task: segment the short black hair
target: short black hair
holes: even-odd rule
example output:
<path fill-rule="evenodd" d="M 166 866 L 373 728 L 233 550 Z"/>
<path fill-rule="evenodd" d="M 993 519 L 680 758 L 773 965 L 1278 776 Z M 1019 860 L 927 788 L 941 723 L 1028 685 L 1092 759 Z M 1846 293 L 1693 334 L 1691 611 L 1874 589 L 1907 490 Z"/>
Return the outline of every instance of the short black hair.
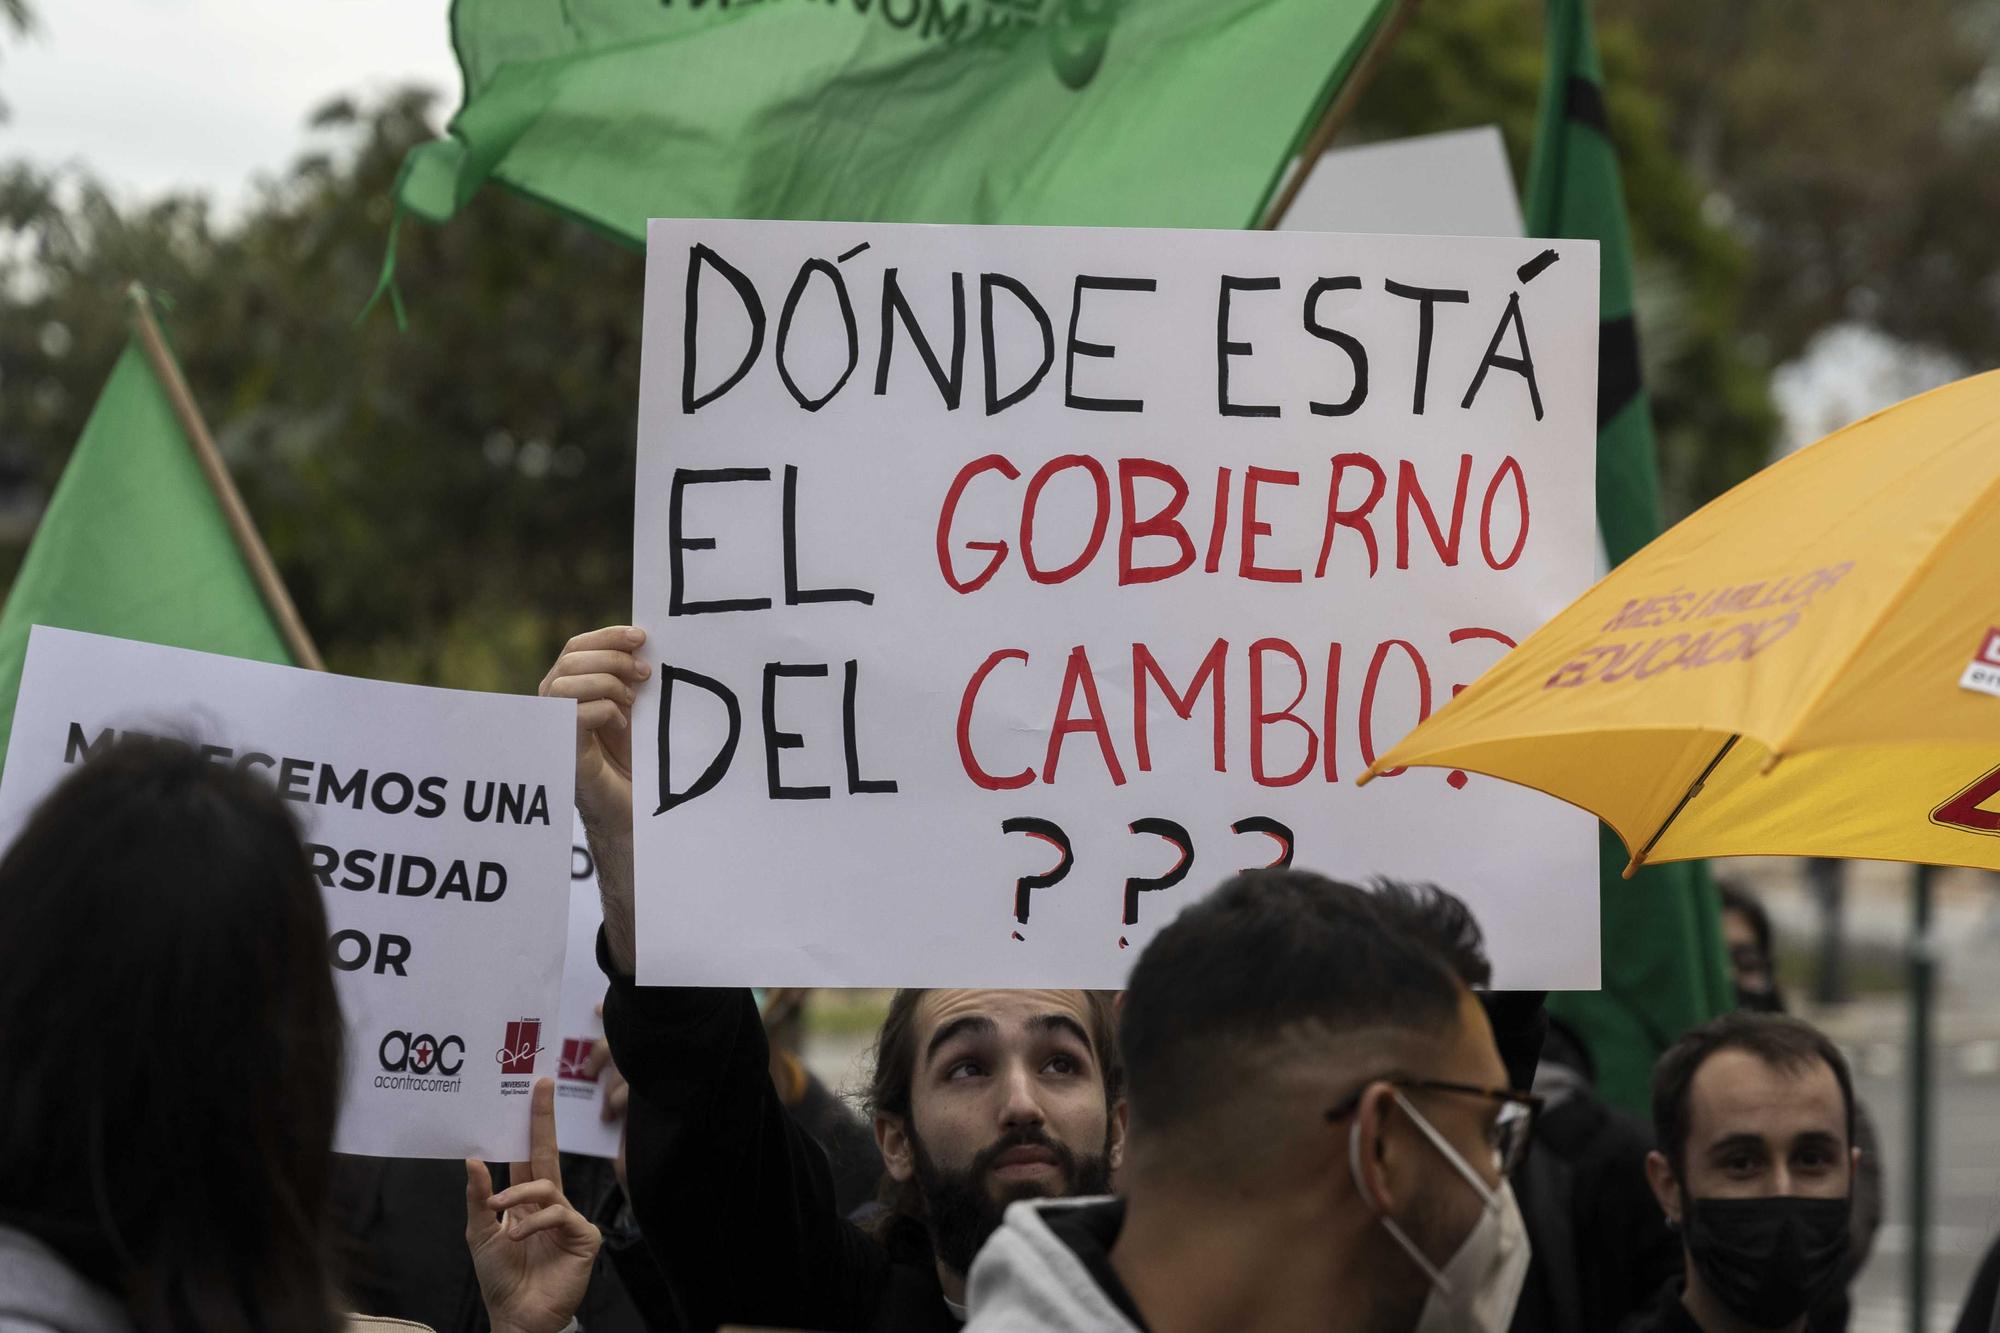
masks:
<path fill-rule="evenodd" d="M 1148 944 L 1130 975 L 1121 1018 L 1120 1038 L 1132 1115 L 1152 1132 L 1173 1127 L 1225 1108 L 1243 1089 L 1239 1073 L 1300 1024 L 1316 1025 L 1330 1032 L 1380 1026 L 1436 1034 L 1455 1022 L 1464 988 L 1437 948 L 1408 928 L 1406 905 L 1387 905 L 1370 891 L 1308 872 L 1289 870 L 1245 871 L 1186 909 Z"/>
<path fill-rule="evenodd" d="M 1716 884 L 1722 911 L 1739 913 L 1748 921 L 1759 951 L 1767 961 L 1773 960 L 1772 945 L 1773 929 L 1767 910 L 1756 896 L 1738 882 L 1726 879 L 1717 879 Z"/>
<path fill-rule="evenodd" d="M 1842 1094 L 1847 1144 L 1852 1148 L 1855 1134 L 1854 1098 L 1850 1072 L 1841 1052 L 1824 1034 L 1806 1022 L 1786 1015 L 1738 1011 L 1723 1015 L 1686 1033 L 1658 1060 L 1653 1074 L 1652 1105 L 1656 1142 L 1678 1178 L 1682 1175 L 1689 1131 L 1691 1086 L 1699 1070 L 1711 1057 L 1725 1050 L 1745 1050 L 1773 1068 L 1800 1074 L 1818 1062 L 1831 1068 Z"/>
<path fill-rule="evenodd" d="M 1400 881 L 1378 876 L 1370 884 L 1375 900 L 1390 923 L 1436 951 L 1468 988 L 1483 988 L 1491 982 L 1491 964 L 1485 950 L 1482 929 L 1464 901 L 1433 883 Z"/>

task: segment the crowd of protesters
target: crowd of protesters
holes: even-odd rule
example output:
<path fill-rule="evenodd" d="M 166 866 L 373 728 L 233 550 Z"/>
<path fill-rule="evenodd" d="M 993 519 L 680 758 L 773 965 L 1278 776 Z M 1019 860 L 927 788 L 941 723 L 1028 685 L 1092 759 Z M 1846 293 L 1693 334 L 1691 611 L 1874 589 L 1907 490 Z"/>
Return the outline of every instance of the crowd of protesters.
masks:
<path fill-rule="evenodd" d="M 1842 1055 L 1822 1034 L 1781 1012 L 1766 924 L 1750 899 L 1730 898 L 1730 936 L 1744 1007 L 1682 1036 L 1657 1064 L 1650 1126 L 1596 1096 L 1589 1050 L 1531 995 L 1491 992 L 1479 924 L 1448 891 L 1388 881 L 1359 888 L 1296 870 L 1245 872 L 1198 899 L 1146 945 L 1122 992 L 912 989 L 896 993 L 880 1032 L 864 1118 L 774 1047 L 750 991 L 635 986 L 628 709 L 647 671 L 639 632 L 615 626 L 572 639 L 541 689 L 579 702 L 576 794 L 604 891 L 605 1026 L 626 1147 L 616 1166 L 559 1154 L 548 1080 L 534 1089 L 530 1160 L 504 1168 L 333 1157 L 343 1030 L 325 952 L 326 918 L 290 813 L 263 784 L 166 741 L 131 741 L 90 760 L 48 797 L 0 863 L 0 1333 L 340 1330 L 416 1321 L 445 1333 L 673 1332 L 735 1326 L 886 1333 L 1280 1330 L 1433 1333 L 1837 1330 L 1881 1207 L 1879 1165 Z"/>

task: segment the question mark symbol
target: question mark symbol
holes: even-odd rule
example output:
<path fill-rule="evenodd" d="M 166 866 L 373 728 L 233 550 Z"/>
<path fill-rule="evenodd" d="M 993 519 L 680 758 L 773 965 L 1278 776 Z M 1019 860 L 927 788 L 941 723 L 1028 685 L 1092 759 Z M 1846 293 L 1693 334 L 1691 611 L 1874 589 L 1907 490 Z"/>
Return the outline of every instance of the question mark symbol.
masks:
<path fill-rule="evenodd" d="M 1033 890 L 1049 888 L 1062 881 L 1070 872 L 1074 863 L 1073 851 L 1067 834 L 1054 822 L 1034 817 L 1014 817 L 1003 820 L 1001 826 L 1003 833 L 1023 833 L 1043 841 L 1060 851 L 1061 860 L 1050 870 L 1041 874 L 1022 876 L 1016 880 L 1014 911 L 1016 921 L 1025 926 L 1029 916 L 1031 894 Z M 1012 932 L 1012 938 L 1017 941 L 1025 940 L 1019 930 Z"/>
<path fill-rule="evenodd" d="M 1123 923 L 1128 926 L 1136 924 L 1138 917 L 1138 894 L 1149 891 L 1162 891 L 1173 887 L 1185 879 L 1191 869 L 1193 852 L 1190 834 L 1182 825 L 1168 819 L 1147 817 L 1135 820 L 1128 827 L 1133 834 L 1149 834 L 1163 838 L 1178 849 L 1179 858 L 1174 866 L 1164 874 L 1156 877 L 1129 877 L 1125 880 Z M 1128 941 L 1121 935 L 1119 943 L 1121 949 L 1128 947 Z"/>
<path fill-rule="evenodd" d="M 1275 819 L 1265 816 L 1251 816 L 1237 821 L 1230 826 L 1231 832 L 1240 835 L 1256 833 L 1268 835 L 1278 843 L 1280 851 L 1276 859 L 1262 867 L 1254 867 L 1245 869 L 1289 869 L 1292 865 L 1294 850 L 1294 835 L 1291 829 Z"/>

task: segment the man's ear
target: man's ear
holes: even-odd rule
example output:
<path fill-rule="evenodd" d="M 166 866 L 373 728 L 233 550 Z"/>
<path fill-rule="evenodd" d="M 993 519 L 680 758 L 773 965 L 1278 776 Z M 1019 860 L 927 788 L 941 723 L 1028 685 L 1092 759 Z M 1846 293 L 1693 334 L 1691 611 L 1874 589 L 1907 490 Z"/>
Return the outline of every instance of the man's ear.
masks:
<path fill-rule="evenodd" d="M 1679 1227 L 1683 1221 L 1684 1205 L 1680 1184 L 1663 1154 L 1656 1150 L 1648 1153 L 1645 1164 L 1647 1179 L 1655 1198 L 1670 1225 Z"/>
<path fill-rule="evenodd" d="M 1407 1176 L 1411 1168 L 1403 1145 L 1389 1134 L 1389 1125 L 1397 1113 L 1392 1087 L 1385 1083 L 1371 1084 L 1362 1095 L 1354 1111 L 1349 1143 L 1343 1143 L 1337 1170 L 1353 1178 L 1366 1206 L 1377 1215 L 1391 1215 L 1397 1201 L 1414 1188 L 1414 1181 Z"/>
<path fill-rule="evenodd" d="M 1124 1160 L 1128 1119 L 1128 1104 L 1122 1097 L 1109 1109 L 1107 1163 L 1111 1171 L 1115 1173 L 1121 1168 Z"/>
<path fill-rule="evenodd" d="M 878 1113 L 873 1120 L 874 1136 L 886 1170 L 891 1178 L 900 1184 L 911 1180 L 915 1173 L 913 1147 L 902 1117 Z"/>

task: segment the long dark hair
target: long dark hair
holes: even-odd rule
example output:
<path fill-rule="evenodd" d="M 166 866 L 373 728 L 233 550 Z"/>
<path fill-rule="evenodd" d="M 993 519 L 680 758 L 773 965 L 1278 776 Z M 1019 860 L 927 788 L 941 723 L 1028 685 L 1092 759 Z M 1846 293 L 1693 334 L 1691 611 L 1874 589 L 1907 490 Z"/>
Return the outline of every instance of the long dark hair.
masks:
<path fill-rule="evenodd" d="M 342 1026 L 327 955 L 327 920 L 291 815 L 269 788 L 173 742 L 123 741 L 66 778 L 37 809 L 0 864 L 0 1163 L 0 1220 L 41 1238 L 85 1275 L 124 1300 L 144 1333 L 263 1333 L 267 1330 L 332 1330 L 336 1325 L 328 1262 L 328 1169 L 341 1078 Z"/>

